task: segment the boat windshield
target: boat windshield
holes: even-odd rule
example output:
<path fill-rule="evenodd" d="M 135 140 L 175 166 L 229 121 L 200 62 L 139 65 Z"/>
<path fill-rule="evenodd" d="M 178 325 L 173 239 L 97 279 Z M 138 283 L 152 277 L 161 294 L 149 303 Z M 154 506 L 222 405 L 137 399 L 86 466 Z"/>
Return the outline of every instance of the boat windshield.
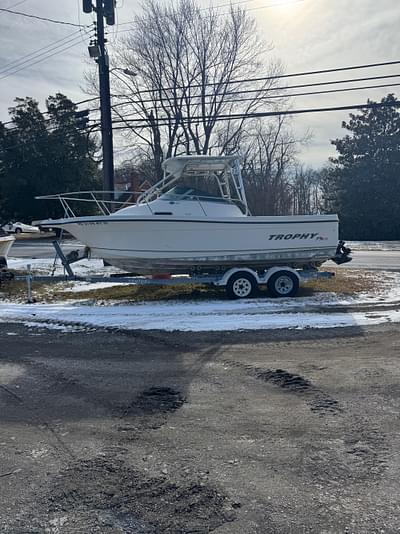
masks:
<path fill-rule="evenodd" d="M 215 202 L 229 203 L 229 204 L 233 203 L 230 200 L 215 196 L 211 196 L 210 193 L 205 192 L 187 185 L 180 185 L 174 187 L 170 190 L 160 196 L 160 200 L 174 201 L 183 200 L 189 200 Z"/>

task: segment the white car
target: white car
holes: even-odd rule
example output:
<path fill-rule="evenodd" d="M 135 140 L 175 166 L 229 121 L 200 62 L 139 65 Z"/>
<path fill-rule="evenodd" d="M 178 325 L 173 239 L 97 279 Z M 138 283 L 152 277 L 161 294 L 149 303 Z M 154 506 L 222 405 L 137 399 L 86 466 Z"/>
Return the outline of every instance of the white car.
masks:
<path fill-rule="evenodd" d="M 40 229 L 38 227 L 30 225 L 20 222 L 16 222 L 14 223 L 10 222 L 2 227 L 3 230 L 9 233 L 13 233 L 17 234 L 22 233 L 40 233 Z"/>

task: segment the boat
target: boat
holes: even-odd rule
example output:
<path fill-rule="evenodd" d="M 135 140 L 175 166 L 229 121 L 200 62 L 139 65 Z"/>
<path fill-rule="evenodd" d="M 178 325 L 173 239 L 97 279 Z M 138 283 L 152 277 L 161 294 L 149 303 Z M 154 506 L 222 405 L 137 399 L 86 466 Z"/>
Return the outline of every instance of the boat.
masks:
<path fill-rule="evenodd" d="M 15 240 L 14 236 L 9 235 L 0 228 L 0 268 L 7 266 L 7 257 L 10 250 Z"/>
<path fill-rule="evenodd" d="M 39 199 L 58 199 L 63 206 L 66 215 L 62 219 L 42 221 L 40 226 L 65 229 L 87 247 L 90 257 L 103 259 L 108 264 L 128 272 L 142 275 L 158 273 L 180 274 L 209 273 L 221 272 L 236 267 L 247 267 L 261 271 L 272 265 L 283 265 L 295 268 L 317 268 L 332 257 L 339 263 L 350 258 L 338 248 L 338 215 L 264 216 L 251 216 L 248 206 L 238 156 L 181 156 L 168 159 L 163 163 L 164 174 L 161 180 L 139 196 L 135 203 L 130 203 L 104 200 L 104 192 L 67 193 L 42 197 Z M 99 211 L 98 215 L 76 216 L 75 209 L 77 200 L 94 203 Z M 109 208 L 110 204 L 120 206 L 114 211 Z"/>

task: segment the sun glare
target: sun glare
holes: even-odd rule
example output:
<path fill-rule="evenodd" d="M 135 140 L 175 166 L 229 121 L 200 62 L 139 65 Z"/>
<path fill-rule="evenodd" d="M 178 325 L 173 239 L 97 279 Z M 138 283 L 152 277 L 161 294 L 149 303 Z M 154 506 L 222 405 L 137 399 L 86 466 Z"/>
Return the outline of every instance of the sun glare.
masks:
<path fill-rule="evenodd" d="M 277 7 L 281 7 L 285 6 L 289 7 L 292 5 L 302 3 L 305 1 L 303 0 L 270 0 L 269 4 L 268 2 L 268 7 L 272 7 L 276 6 Z"/>

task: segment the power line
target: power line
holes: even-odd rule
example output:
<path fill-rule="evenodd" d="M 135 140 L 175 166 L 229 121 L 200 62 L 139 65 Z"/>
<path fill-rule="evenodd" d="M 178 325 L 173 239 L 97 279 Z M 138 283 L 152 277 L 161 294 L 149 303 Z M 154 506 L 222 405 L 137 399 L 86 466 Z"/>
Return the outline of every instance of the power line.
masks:
<path fill-rule="evenodd" d="M 282 78 L 297 77 L 301 76 L 321 74 L 354 70 L 371 68 L 394 65 L 400 64 L 400 60 L 392 61 L 351 66 L 340 67 L 295 73 L 284 74 L 280 75 L 255 78 L 250 78 L 238 80 L 233 80 L 229 81 L 229 84 L 244 83 L 256 81 L 270 80 Z M 317 84 L 305 84 L 285 87 L 284 89 L 303 88 L 319 85 L 326 85 L 334 83 L 340 83 L 340 81 L 330 81 L 326 82 L 320 82 Z M 347 83 L 361 81 L 369 81 L 386 78 L 386 75 L 381 77 L 372 77 L 358 78 L 346 81 L 342 83 Z M 165 91 L 176 89 L 185 89 L 185 90 L 202 87 L 203 85 L 198 85 L 171 87 L 162 89 Z M 134 94 L 147 94 L 155 93 L 157 90 L 142 89 L 144 90 L 139 90 Z M 115 104 L 116 106 L 132 103 L 128 101 Z M 98 97 L 94 97 L 85 101 L 86 102 L 93 101 L 100 98 Z M 215 83 L 207 83 L 204 86 L 211 86 L 218 85 Z M 154 99 L 148 101 L 151 102 L 161 99 Z M 389 75 L 389 77 L 395 77 L 399 75 Z M 274 91 L 283 88 L 273 88 Z M 244 94 L 249 91 L 244 90 Z M 271 90 L 269 87 L 265 90 Z"/>
<path fill-rule="evenodd" d="M 242 114 L 222 115 L 216 118 L 216 122 L 237 119 L 261 118 L 279 116 L 296 115 L 310 113 L 315 113 L 341 111 L 370 109 L 389 108 L 395 108 L 400 107 L 400 102 L 392 103 L 384 103 L 371 103 L 354 105 L 317 108 L 310 108 L 295 110 L 260 112 L 254 112 L 247 114 Z M 137 124 L 130 126 L 116 126 L 112 128 L 115 130 L 122 130 L 145 129 L 149 128 L 149 124 Z M 113 121 L 113 124 L 139 122 L 144 122 L 143 119 L 132 119 L 126 120 Z M 209 117 L 198 116 L 190 119 L 191 124 L 197 121 L 201 121 Z M 24 142 L 10 147 L 6 147 L 6 149 L 16 148 L 21 144 L 26 145 L 36 142 L 36 140 Z M 91 126 L 91 132 L 99 132 L 100 130 L 98 123 Z M 62 132 L 57 133 L 57 129 L 45 131 L 61 136 L 65 134 Z M 168 122 L 161 123 L 161 121 L 158 121 L 158 126 L 168 126 Z M 181 118 L 182 122 L 189 120 L 186 118 Z M 13 131 L 13 129 L 7 131 Z"/>
<path fill-rule="evenodd" d="M 400 107 L 400 102 L 390 103 L 380 102 L 382 103 L 372 103 L 352 105 L 317 108 L 309 108 L 294 110 L 259 112 L 253 112 L 245 114 L 239 114 L 221 115 L 217 117 L 209 116 L 198 116 L 190 118 L 181 117 L 181 122 L 189 122 L 194 124 L 207 119 L 215 119 L 216 122 L 221 121 L 227 121 L 235 119 L 240 119 L 259 118 L 279 116 L 296 115 L 310 113 L 315 113 L 339 111 L 371 109 L 388 108 L 395 108 Z M 122 122 L 127 123 L 144 122 L 144 119 L 129 119 L 127 120 L 121 120 L 113 121 L 113 124 L 117 124 Z M 158 126 L 169 126 L 168 122 L 161 123 L 157 121 Z M 129 126 L 121 127 L 116 126 L 114 129 L 129 129 Z M 149 128 L 148 124 L 144 125 L 137 125 L 141 128 Z"/>
<path fill-rule="evenodd" d="M 311 92 L 307 92 L 284 95 L 269 95 L 267 99 L 277 98 L 281 98 L 305 96 L 311 96 L 316 95 L 337 93 L 370 89 L 374 89 L 400 86 L 400 83 L 394 83 L 392 84 L 381 84 L 358 87 L 344 88 Z M 119 102 L 111 107 L 114 108 L 126 105 L 149 103 L 153 103 L 158 100 L 144 100 L 131 101 Z M 99 97 L 95 96 L 76 102 L 71 102 L 76 106 L 77 106 L 95 101 L 99 99 Z M 232 99 L 226 100 L 226 103 L 248 101 L 253 100 L 253 98 L 249 99 L 244 98 L 240 99 Z M 13 120 L 3 123 L 3 125 L 12 124 Z M 99 111 L 100 108 L 94 108 L 89 111 Z M 125 115 L 126 118 L 136 114 L 133 113 L 129 115 Z M 41 114 L 46 115 L 50 113 L 46 111 Z M 47 119 L 47 123 L 53 119 Z M 393 75 L 394 78 L 400 75 Z M 139 121 L 145 119 L 138 119 Z M 331 83 L 330 81 L 325 83 Z M 289 90 L 291 87 L 287 87 Z M 207 96 L 213 96 L 212 94 Z"/>
<path fill-rule="evenodd" d="M 346 92 L 373 89 L 392 87 L 396 87 L 400 86 L 400 83 L 395 83 L 391 84 L 380 84 L 367 86 L 326 90 L 312 92 L 294 93 L 286 95 L 278 94 L 280 95 L 268 95 L 265 99 L 280 99 L 296 97 L 311 96 Z M 251 101 L 255 102 L 263 100 L 265 98 L 254 97 L 252 98 L 228 99 L 224 101 L 225 104 L 247 102 Z M 148 101 L 135 101 L 127 102 L 124 104 L 141 104 L 147 102 L 154 102 L 150 100 Z M 161 106 L 156 106 L 151 109 L 165 109 Z M 137 114 L 132 112 L 132 114 L 124 115 L 124 117 L 129 117 Z M 118 106 L 123 103 L 118 103 L 111 107 L 113 108 Z M 210 105 L 212 102 L 206 102 L 206 105 Z M 201 104 L 192 104 L 196 106 Z M 216 103 L 222 103 L 222 101 Z"/>
<path fill-rule="evenodd" d="M 344 83 L 351 83 L 395 78 L 400 76 L 400 74 L 395 74 L 391 75 L 388 75 L 372 77 L 354 78 L 342 80 L 329 80 L 325 82 L 316 82 L 308 84 L 301 84 L 271 88 L 249 89 L 245 89 L 238 91 L 233 91 L 217 92 L 212 94 L 198 95 L 191 95 L 191 98 L 213 98 L 217 96 L 245 95 L 257 93 L 264 93 L 268 91 L 273 92 L 280 90 L 303 89 L 303 88 L 323 86 L 328 85 L 334 85 Z M 116 103 L 113 107 L 135 103 L 138 104 L 143 103 L 170 102 L 172 98 L 166 97 L 156 97 L 152 99 L 120 102 Z M 143 91 L 137 91 L 135 94 L 141 95 L 150 91 L 145 90 Z M 274 98 L 284 98 L 292 95 L 279 95 Z M 271 98 L 272 95 L 267 97 Z M 305 94 L 300 96 L 306 96 Z"/>
<path fill-rule="evenodd" d="M 228 85 L 234 84 L 249 83 L 260 81 L 267 81 L 288 78 L 330 73 L 379 67 L 396 65 L 400 64 L 400 60 L 392 61 L 359 65 L 334 68 L 302 72 L 268 76 L 246 78 L 237 80 L 229 80 L 229 82 L 224 82 Z M 209 82 L 204 84 L 195 84 L 188 86 L 180 86 L 163 88 L 164 91 L 179 89 L 184 90 L 214 86 L 218 86 L 222 82 Z M 139 94 L 149 93 L 153 93 L 157 90 L 141 90 Z"/>
<path fill-rule="evenodd" d="M 350 70 L 354 70 L 379 67 L 396 65 L 400 64 L 400 60 L 394 60 L 396 61 L 391 61 L 376 63 L 367 64 L 352 66 L 341 67 L 311 71 L 307 71 L 295 73 L 286 74 L 254 78 L 250 78 L 239 80 L 235 80 L 229 83 L 241 83 L 259 81 L 279 79 L 293 77 L 306 76 L 311 75 L 331 73 L 336 72 L 341 72 Z M 219 85 L 216 83 L 212 83 L 209 85 Z"/>
<path fill-rule="evenodd" d="M 52 42 L 47 45 L 40 48 L 20 58 L 21 59 L 11 61 L 7 63 L 0 68 L 0 74 L 2 74 L 6 71 L 16 67 L 21 66 L 19 64 L 29 61 L 32 56 L 36 56 L 39 52 L 51 48 L 58 43 L 60 43 L 69 39 L 75 35 L 81 32 L 81 29 L 79 29 L 58 40 Z"/>
<path fill-rule="evenodd" d="M 26 65 L 22 65 L 17 70 L 13 70 L 7 73 L 0 77 L 0 81 L 8 77 L 16 74 L 21 71 L 31 67 L 52 57 L 57 54 L 61 53 L 81 43 L 81 37 L 80 35 L 66 43 L 61 44 L 48 51 L 38 55 L 37 57 L 32 59 L 38 59 L 35 61 L 28 61 Z M 49 54 L 46 52 L 52 52 Z"/>
<path fill-rule="evenodd" d="M 57 20 L 30 14 L 25 13 L 4 8 L 0 8 L 0 11 L 8 13 L 26 17 L 29 18 L 43 21 L 58 24 L 67 25 L 77 27 L 82 27 L 84 26 L 78 24 L 64 21 Z"/>

